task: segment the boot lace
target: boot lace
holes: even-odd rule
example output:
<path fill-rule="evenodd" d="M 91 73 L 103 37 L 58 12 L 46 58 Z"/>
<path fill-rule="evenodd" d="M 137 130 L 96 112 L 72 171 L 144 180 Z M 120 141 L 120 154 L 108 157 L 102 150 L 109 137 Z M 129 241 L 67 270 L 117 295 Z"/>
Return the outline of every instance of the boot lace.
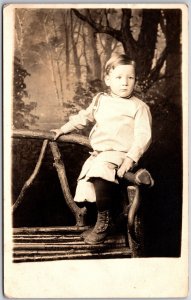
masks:
<path fill-rule="evenodd" d="M 93 231 L 97 233 L 106 231 L 106 230 L 108 227 L 110 222 L 109 211 L 105 211 L 103 212 L 99 212 L 98 215 L 97 221 L 96 223 Z"/>

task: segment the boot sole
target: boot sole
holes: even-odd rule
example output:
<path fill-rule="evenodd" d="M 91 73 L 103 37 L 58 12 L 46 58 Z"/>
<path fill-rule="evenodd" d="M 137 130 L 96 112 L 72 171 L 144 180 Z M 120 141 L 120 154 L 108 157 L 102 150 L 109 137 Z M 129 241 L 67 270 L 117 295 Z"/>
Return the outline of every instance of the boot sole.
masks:
<path fill-rule="evenodd" d="M 104 243 L 105 240 L 103 240 L 98 242 L 94 242 L 86 241 L 84 238 L 84 242 L 87 244 L 92 245 L 96 245 Z"/>
<path fill-rule="evenodd" d="M 85 238 L 84 241 L 86 244 L 95 245 L 100 244 L 105 242 L 105 240 L 109 234 L 109 232 L 105 237 L 98 241 L 92 241 Z"/>

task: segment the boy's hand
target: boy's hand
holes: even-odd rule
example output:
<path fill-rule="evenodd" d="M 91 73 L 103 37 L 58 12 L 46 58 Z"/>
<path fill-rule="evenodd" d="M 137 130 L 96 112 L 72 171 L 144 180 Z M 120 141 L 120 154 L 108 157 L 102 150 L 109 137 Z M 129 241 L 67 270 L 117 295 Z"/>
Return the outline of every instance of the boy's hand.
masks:
<path fill-rule="evenodd" d="M 131 158 L 128 157 L 127 156 L 121 165 L 117 172 L 117 175 L 121 178 L 124 176 L 125 172 L 126 172 L 132 167 L 134 162 L 133 161 Z"/>
<path fill-rule="evenodd" d="M 59 136 L 64 134 L 62 130 L 60 129 L 53 129 L 49 131 L 54 132 L 55 132 L 55 135 L 54 140 L 57 140 Z"/>

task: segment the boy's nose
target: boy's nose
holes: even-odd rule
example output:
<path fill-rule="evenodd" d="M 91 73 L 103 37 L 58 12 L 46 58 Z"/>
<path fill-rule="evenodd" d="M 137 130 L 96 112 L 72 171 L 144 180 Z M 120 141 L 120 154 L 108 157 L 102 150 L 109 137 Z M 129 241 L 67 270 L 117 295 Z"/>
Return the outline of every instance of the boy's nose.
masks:
<path fill-rule="evenodd" d="M 128 80 L 123 80 L 122 85 L 127 86 L 128 84 Z"/>

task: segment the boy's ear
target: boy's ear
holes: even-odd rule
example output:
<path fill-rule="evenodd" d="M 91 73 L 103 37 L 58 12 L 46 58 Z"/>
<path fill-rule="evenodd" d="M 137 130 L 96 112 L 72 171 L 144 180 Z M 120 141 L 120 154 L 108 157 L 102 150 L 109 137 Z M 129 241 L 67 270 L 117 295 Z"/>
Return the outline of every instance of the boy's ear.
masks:
<path fill-rule="evenodd" d="M 105 75 L 105 78 L 104 78 L 106 86 L 110 86 L 110 80 L 109 75 Z"/>

